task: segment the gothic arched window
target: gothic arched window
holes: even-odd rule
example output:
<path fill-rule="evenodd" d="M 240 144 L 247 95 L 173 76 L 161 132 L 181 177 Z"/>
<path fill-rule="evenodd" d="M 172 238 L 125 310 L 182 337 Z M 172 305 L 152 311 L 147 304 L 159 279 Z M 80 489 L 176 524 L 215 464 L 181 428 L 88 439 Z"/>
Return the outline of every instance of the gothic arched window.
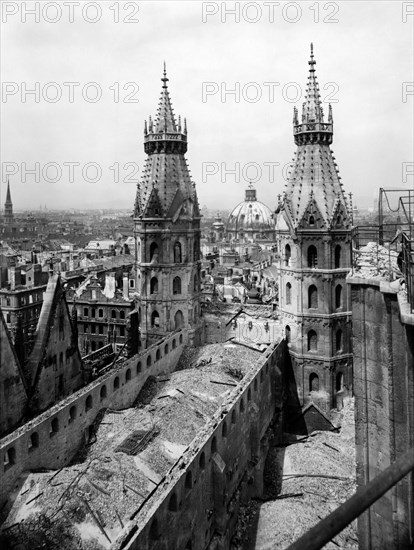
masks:
<path fill-rule="evenodd" d="M 317 335 L 315 331 L 311 330 L 308 333 L 307 337 L 308 341 L 308 351 L 316 351 L 317 349 Z"/>
<path fill-rule="evenodd" d="M 311 285 L 308 289 L 308 308 L 312 308 L 316 309 L 318 306 L 318 293 L 317 288 L 315 285 Z"/>
<path fill-rule="evenodd" d="M 174 245 L 174 263 L 182 263 L 182 250 L 181 243 L 177 241 Z"/>
<path fill-rule="evenodd" d="M 288 282 L 286 285 L 286 305 L 290 305 L 291 303 L 291 289 L 292 287 L 290 283 Z"/>
<path fill-rule="evenodd" d="M 175 315 L 174 319 L 175 323 L 175 330 L 177 330 L 183 327 L 184 325 L 184 319 L 183 314 L 181 310 L 178 310 Z"/>
<path fill-rule="evenodd" d="M 291 254 L 291 248 L 289 244 L 288 243 L 285 247 L 285 266 L 289 266 L 290 262 Z"/>
<path fill-rule="evenodd" d="M 314 245 L 310 245 L 308 249 L 307 259 L 308 261 L 308 267 L 313 268 L 317 267 L 317 250 L 315 246 Z"/>
<path fill-rule="evenodd" d="M 343 373 L 341 372 L 339 372 L 336 377 L 336 391 L 338 392 L 343 390 L 344 389 L 343 378 Z"/>
<path fill-rule="evenodd" d="M 157 243 L 153 242 L 150 246 L 150 262 L 157 262 L 158 260 L 158 247 Z"/>
<path fill-rule="evenodd" d="M 181 294 L 181 280 L 178 276 L 173 279 L 173 294 Z"/>
<path fill-rule="evenodd" d="M 342 350 L 342 348 L 343 334 L 341 329 L 338 329 L 336 333 L 336 351 L 338 352 Z"/>
<path fill-rule="evenodd" d="M 291 330 L 289 325 L 286 325 L 285 330 L 285 339 L 287 343 L 289 343 L 291 338 Z"/>
<path fill-rule="evenodd" d="M 315 391 L 315 392 L 319 391 L 319 378 L 317 374 L 316 373 L 312 373 L 309 378 L 309 390 L 310 392 Z"/>
<path fill-rule="evenodd" d="M 158 328 L 160 324 L 159 315 L 159 314 L 156 310 L 152 312 L 151 319 L 151 326 L 154 328 Z"/>
<path fill-rule="evenodd" d="M 334 265 L 335 269 L 337 269 L 341 267 L 341 247 L 340 245 L 336 245 L 334 253 Z"/>
<path fill-rule="evenodd" d="M 335 305 L 336 309 L 342 307 L 342 287 L 341 285 L 337 285 L 335 289 Z"/>
<path fill-rule="evenodd" d="M 158 292 L 158 281 L 157 277 L 152 277 L 150 281 L 150 293 L 152 294 Z"/>

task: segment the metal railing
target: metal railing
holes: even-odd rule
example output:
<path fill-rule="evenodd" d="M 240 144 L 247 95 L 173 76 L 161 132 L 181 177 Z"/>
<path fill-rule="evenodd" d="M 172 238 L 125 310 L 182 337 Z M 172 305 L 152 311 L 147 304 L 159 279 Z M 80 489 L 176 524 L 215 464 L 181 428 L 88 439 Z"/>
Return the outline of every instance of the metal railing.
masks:
<path fill-rule="evenodd" d="M 414 308 L 414 191 L 407 189 L 385 189 L 381 188 L 379 192 L 378 213 L 378 222 L 370 225 L 360 225 L 353 228 L 351 232 L 351 261 L 352 271 L 358 268 L 359 250 L 369 243 L 375 243 L 380 246 L 373 247 L 370 253 L 373 263 L 373 267 L 381 265 L 384 269 L 384 261 L 388 264 L 386 270 L 391 280 L 402 275 L 406 284 L 407 300 L 413 312 Z"/>
<path fill-rule="evenodd" d="M 414 448 L 411 448 L 402 456 L 366 485 L 357 490 L 354 495 L 287 548 L 287 550 L 319 550 L 330 541 L 396 484 L 408 474 L 414 470 Z"/>
<path fill-rule="evenodd" d="M 407 294 L 407 301 L 409 302 L 411 309 L 411 313 L 414 309 L 414 239 L 410 239 L 409 236 L 404 233 L 401 236 L 402 245 L 400 258 L 401 260 L 400 268 L 403 273 L 405 281 Z"/>

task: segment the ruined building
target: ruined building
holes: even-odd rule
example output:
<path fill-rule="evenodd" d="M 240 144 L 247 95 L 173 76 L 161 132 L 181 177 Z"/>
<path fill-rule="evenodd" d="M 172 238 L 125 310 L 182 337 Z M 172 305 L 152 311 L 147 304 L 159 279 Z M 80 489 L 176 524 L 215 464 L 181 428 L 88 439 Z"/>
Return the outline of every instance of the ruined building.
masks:
<path fill-rule="evenodd" d="M 328 409 L 336 406 L 335 393 L 351 385 L 351 351 L 350 347 L 351 319 L 346 283 L 346 276 L 350 267 L 349 247 L 351 222 L 349 208 L 330 146 L 333 138 L 333 122 L 331 106 L 325 122 L 315 70 L 316 63 L 311 45 L 310 67 L 306 95 L 300 123 L 295 107 L 293 125 L 295 142 L 297 149 L 284 195 L 278 209 L 277 230 L 277 240 L 279 251 L 279 297 L 280 313 L 285 325 L 299 392 L 304 405 L 312 401 Z"/>
<path fill-rule="evenodd" d="M 151 344 L 160 337 L 185 326 L 190 328 L 189 339 L 194 340 L 200 314 L 200 214 L 195 185 L 191 179 L 185 156 L 187 149 L 187 128 L 185 118 L 183 127 L 179 116 L 177 124 L 172 108 L 167 85 L 168 80 L 164 66 L 161 96 L 155 122 L 149 117 L 149 123 L 145 122 L 144 147 L 147 156 L 141 182 L 138 186 L 134 210 L 136 250 L 137 291 L 140 297 L 140 313 L 141 337 L 143 348 Z"/>
<path fill-rule="evenodd" d="M 0 311 L 1 364 L 0 375 L 0 436 L 19 425 L 23 421 L 35 416 L 80 388 L 84 385 L 80 354 L 78 349 L 76 328 L 71 318 L 59 275 L 51 275 L 45 291 L 40 313 L 33 336 L 30 352 L 26 357 L 24 347 L 24 334 L 19 323 L 13 342 L 2 311 Z"/>

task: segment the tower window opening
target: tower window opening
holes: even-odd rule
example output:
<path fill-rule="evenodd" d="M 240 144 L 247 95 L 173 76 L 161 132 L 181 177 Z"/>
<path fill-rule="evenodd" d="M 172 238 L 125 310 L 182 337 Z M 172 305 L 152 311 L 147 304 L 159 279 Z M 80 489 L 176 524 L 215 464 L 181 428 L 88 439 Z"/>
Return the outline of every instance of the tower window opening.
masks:
<path fill-rule="evenodd" d="M 159 292 L 158 291 L 158 281 L 157 277 L 152 277 L 150 281 L 150 292 L 151 294 Z"/>
<path fill-rule="evenodd" d="M 315 331 L 311 330 L 308 333 L 308 351 L 316 351 L 317 349 L 317 335 Z"/>
<path fill-rule="evenodd" d="M 285 247 L 285 266 L 289 266 L 290 265 L 291 253 L 291 248 L 289 244 L 288 243 Z"/>
<path fill-rule="evenodd" d="M 150 246 L 150 262 L 157 262 L 158 260 L 158 247 L 157 243 L 153 242 Z"/>
<path fill-rule="evenodd" d="M 160 324 L 159 314 L 156 310 L 152 312 L 151 319 L 151 327 L 154 328 L 159 328 Z"/>
<path fill-rule="evenodd" d="M 311 285 L 308 290 L 308 308 L 311 308 L 316 309 L 318 306 L 318 291 L 316 286 L 315 285 Z"/>
<path fill-rule="evenodd" d="M 341 267 L 341 247 L 342 246 L 338 245 L 335 247 L 334 256 L 334 263 L 335 269 L 337 269 Z"/>
<path fill-rule="evenodd" d="M 178 310 L 175 314 L 174 318 L 175 330 L 177 330 L 181 329 L 184 325 L 184 318 L 183 314 L 181 310 Z"/>
<path fill-rule="evenodd" d="M 308 267 L 312 268 L 316 268 L 317 266 L 317 250 L 315 246 L 311 245 L 308 249 L 308 253 L 307 257 L 308 261 Z"/>
<path fill-rule="evenodd" d="M 309 219 L 309 225 L 311 226 L 315 225 L 315 220 L 314 216 L 310 216 Z"/>
<path fill-rule="evenodd" d="M 343 342 L 343 334 L 341 329 L 338 329 L 336 333 L 336 351 L 338 352 L 342 350 Z"/>
<path fill-rule="evenodd" d="M 319 378 L 317 374 L 316 373 L 312 373 L 309 378 L 309 391 L 311 392 L 315 392 L 319 391 Z"/>
<path fill-rule="evenodd" d="M 178 240 L 174 245 L 174 263 L 182 263 L 182 247 L 180 242 Z"/>
<path fill-rule="evenodd" d="M 336 391 L 338 392 L 343 391 L 344 387 L 343 380 L 343 374 L 342 372 L 338 372 L 336 378 Z"/>
<path fill-rule="evenodd" d="M 342 306 L 342 287 L 341 285 L 337 285 L 335 289 L 335 305 L 336 309 L 341 308 Z"/>
<path fill-rule="evenodd" d="M 291 330 L 289 325 L 286 325 L 285 330 L 285 339 L 288 344 L 291 340 Z"/>
<path fill-rule="evenodd" d="M 181 294 L 181 278 L 177 276 L 173 280 L 173 293 L 174 295 Z"/>
<path fill-rule="evenodd" d="M 292 285 L 288 282 L 286 285 L 286 305 L 290 305 L 291 303 L 291 291 Z"/>

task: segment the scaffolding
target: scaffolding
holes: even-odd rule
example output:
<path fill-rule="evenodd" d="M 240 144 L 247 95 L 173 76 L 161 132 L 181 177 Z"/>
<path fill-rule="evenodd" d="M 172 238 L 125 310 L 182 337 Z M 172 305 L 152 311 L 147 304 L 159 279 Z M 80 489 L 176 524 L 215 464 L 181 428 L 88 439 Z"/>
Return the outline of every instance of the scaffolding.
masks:
<path fill-rule="evenodd" d="M 414 190 L 404 189 L 391 189 L 379 188 L 378 213 L 376 223 L 368 225 L 363 224 L 353 227 L 351 234 L 351 257 L 352 273 L 358 266 L 359 250 L 371 243 L 377 243 L 377 247 L 371 251 L 374 256 L 373 260 L 379 265 L 380 259 L 384 260 L 384 255 L 388 256 L 389 273 L 393 272 L 392 262 L 397 257 L 398 268 L 404 280 L 407 294 L 407 300 L 413 312 L 414 308 Z"/>

